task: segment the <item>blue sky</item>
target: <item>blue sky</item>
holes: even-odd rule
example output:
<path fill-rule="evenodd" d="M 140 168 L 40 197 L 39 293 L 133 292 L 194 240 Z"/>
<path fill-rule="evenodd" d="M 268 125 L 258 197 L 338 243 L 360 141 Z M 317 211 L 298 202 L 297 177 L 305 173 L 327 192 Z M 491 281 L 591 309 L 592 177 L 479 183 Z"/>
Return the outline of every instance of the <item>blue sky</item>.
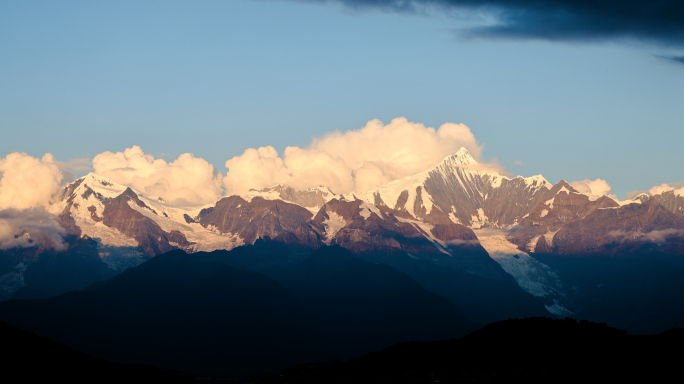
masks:
<path fill-rule="evenodd" d="M 682 55 L 683 44 L 645 42 L 637 39 L 584 39 L 577 41 L 552 41 L 536 38 L 465 38 L 457 31 L 491 21 L 489 16 L 471 12 L 458 15 L 441 10 L 421 13 L 351 7 L 336 3 L 231 0 L 227 1 L 122 1 L 1 2 L 0 12 L 0 157 L 16 151 L 39 157 L 49 151 L 60 161 L 93 157 L 105 151 L 118 152 L 138 144 L 146 153 L 171 161 L 187 151 L 208 161 L 225 174 L 224 162 L 248 149 L 272 145 L 280 154 L 288 146 L 305 147 L 328 132 L 358 129 L 375 117 L 387 124 L 396 116 L 437 128 L 447 122 L 466 124 L 483 147 L 482 158 L 487 161 L 496 161 L 510 173 L 528 176 L 542 173 L 550 182 L 603 178 L 621 199 L 627 191 L 644 190 L 658 184 L 684 181 L 684 65 L 662 57 Z"/>

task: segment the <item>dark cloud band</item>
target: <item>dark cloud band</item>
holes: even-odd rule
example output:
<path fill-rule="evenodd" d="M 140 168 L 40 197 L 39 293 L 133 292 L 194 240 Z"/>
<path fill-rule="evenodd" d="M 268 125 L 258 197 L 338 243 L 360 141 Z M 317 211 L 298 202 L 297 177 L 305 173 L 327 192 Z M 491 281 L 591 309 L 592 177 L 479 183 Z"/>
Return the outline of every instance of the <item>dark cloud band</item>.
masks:
<path fill-rule="evenodd" d="M 465 30 L 466 35 L 491 38 L 536 39 L 559 41 L 577 41 L 608 40 L 626 38 L 669 46 L 684 47 L 684 2 L 680 0 L 547 0 L 486 0 L 482 1 L 470 0 L 305 0 L 310 2 L 325 3 L 340 3 L 356 9 L 379 9 L 399 12 L 422 13 L 431 10 L 443 11 L 460 10 L 483 10 L 494 15 L 499 23 L 494 25 Z"/>
<path fill-rule="evenodd" d="M 663 59 L 672 61 L 676 63 L 683 64 L 684 64 L 684 56 L 664 55 L 660 55 L 662 56 L 657 56 Z"/>

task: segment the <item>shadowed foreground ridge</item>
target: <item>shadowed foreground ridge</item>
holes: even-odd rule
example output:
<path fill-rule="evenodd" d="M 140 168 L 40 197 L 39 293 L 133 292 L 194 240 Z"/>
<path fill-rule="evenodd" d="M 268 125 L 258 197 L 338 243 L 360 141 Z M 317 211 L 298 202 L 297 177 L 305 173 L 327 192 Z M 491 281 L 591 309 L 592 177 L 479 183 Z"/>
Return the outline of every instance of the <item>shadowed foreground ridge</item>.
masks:
<path fill-rule="evenodd" d="M 5 374 L 14 373 L 21 376 L 15 376 L 16 381 L 27 382 L 34 380 L 43 380 L 49 383 L 63 378 L 69 382 L 102 382 L 110 380 L 127 381 L 136 379 L 141 380 L 154 380 L 166 382 L 183 382 L 194 379 L 194 377 L 148 366 L 116 364 L 93 357 L 72 349 L 65 345 L 44 337 L 23 330 L 0 321 L 0 339 L 6 352 L 1 364 L 5 370 Z"/>
<path fill-rule="evenodd" d="M 378 352 L 344 362 L 334 361 L 306 364 L 287 369 L 280 373 L 267 373 L 247 379 L 228 379 L 234 383 L 403 383 L 512 382 L 519 379 L 528 382 L 566 382 L 610 380 L 664 381 L 679 374 L 682 353 L 679 347 L 684 339 L 684 331 L 675 329 L 656 335 L 629 335 L 624 331 L 602 324 L 570 319 L 528 318 L 509 320 L 490 324 L 462 338 L 441 341 L 400 343 Z M 73 382 L 143 379 L 165 382 L 189 381 L 212 378 L 180 374 L 147 366 L 115 364 L 86 355 L 57 342 L 0 322 L 0 335 L 6 348 L 13 352 L 2 361 L 15 372 L 22 372 L 24 379 L 67 379 Z"/>
<path fill-rule="evenodd" d="M 320 248 L 298 265 L 276 268 L 268 275 L 234 266 L 242 264 L 241 255 L 223 251 L 208 254 L 188 255 L 179 250 L 160 255 L 88 289 L 41 300 L 14 300 L 0 303 L 0 320 L 53 339 L 91 355 L 118 363 L 145 364 L 197 374 L 220 376 L 240 376 L 278 370 L 303 363 L 361 356 L 397 343 L 413 340 L 438 340 L 461 336 L 476 327 L 460 315 L 455 306 L 439 295 L 427 291 L 407 275 L 389 266 L 372 264 L 356 258 L 348 251 L 336 246 Z M 259 247 L 251 247 L 241 253 L 259 252 Z"/>
<path fill-rule="evenodd" d="M 304 365 L 284 371 L 282 375 L 264 375 L 253 381 L 259 383 L 353 383 L 358 382 L 397 383 L 508 382 L 523 380 L 530 382 L 561 382 L 605 380 L 663 380 L 680 375 L 680 364 L 683 353 L 679 347 L 684 339 L 684 331 L 676 329 L 657 335 L 629 335 L 624 331 L 599 323 L 570 319 L 529 318 L 508 320 L 491 324 L 460 339 L 428 342 L 413 342 L 398 344 L 379 352 L 345 362 L 332 362 Z"/>

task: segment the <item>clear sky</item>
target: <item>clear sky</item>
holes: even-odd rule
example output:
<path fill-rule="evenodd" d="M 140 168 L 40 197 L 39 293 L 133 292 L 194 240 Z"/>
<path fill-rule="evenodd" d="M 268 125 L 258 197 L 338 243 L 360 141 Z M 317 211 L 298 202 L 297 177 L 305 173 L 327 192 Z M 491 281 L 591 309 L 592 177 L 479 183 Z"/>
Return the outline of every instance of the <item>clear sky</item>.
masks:
<path fill-rule="evenodd" d="M 354 2 L 278 1 L 5 1 L 0 3 L 0 158 L 19 151 L 39 158 L 49 151 L 59 160 L 90 159 L 105 151 L 119 152 L 138 144 L 145 153 L 170 161 L 187 152 L 207 160 L 225 175 L 225 162 L 249 149 L 272 145 L 281 155 L 287 146 L 306 147 L 329 132 L 355 130 L 376 118 L 387 124 L 396 117 L 437 128 L 447 122 L 466 124 L 483 147 L 482 160 L 499 162 L 510 174 L 527 176 L 543 174 L 550 182 L 605 178 L 620 199 L 629 191 L 646 190 L 655 185 L 684 181 L 684 41 L 674 37 L 651 36 L 648 24 L 632 38 L 600 34 L 571 38 L 549 38 L 529 27 L 523 33 L 464 35 L 464 29 L 491 24 L 493 15 L 474 10 L 464 12 L 436 0 L 437 8 L 398 10 L 393 1 L 377 1 L 379 7 L 357 7 Z"/>

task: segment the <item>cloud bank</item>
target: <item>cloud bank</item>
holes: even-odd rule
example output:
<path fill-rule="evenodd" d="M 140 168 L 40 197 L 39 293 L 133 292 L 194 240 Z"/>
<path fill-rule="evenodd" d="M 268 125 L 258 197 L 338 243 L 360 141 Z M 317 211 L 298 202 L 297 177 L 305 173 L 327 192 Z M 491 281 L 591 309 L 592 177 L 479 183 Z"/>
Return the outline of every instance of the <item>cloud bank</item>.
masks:
<path fill-rule="evenodd" d="M 180 155 L 177 159 L 169 163 L 162 159 L 156 159 L 151 155 L 144 153 L 139 146 L 134 146 L 121 152 L 112 153 L 108 151 L 95 156 L 92 161 L 94 172 L 99 175 L 107 177 L 116 182 L 134 189 L 150 197 L 160 197 L 166 202 L 179 206 L 195 206 L 213 203 L 223 195 L 221 173 L 205 160 L 188 153 Z"/>
<path fill-rule="evenodd" d="M 307 148 L 287 147 L 281 157 L 273 147 L 252 148 L 225 162 L 228 171 L 225 177 L 208 162 L 189 153 L 183 154 L 170 163 L 146 153 L 137 145 L 120 152 L 103 152 L 92 159 L 92 168 L 95 173 L 135 190 L 150 198 L 158 197 L 175 206 L 187 207 L 214 203 L 226 194 L 235 194 L 280 184 L 286 184 L 300 190 L 321 185 L 327 186 L 337 193 L 363 192 L 397 179 L 412 175 L 435 166 L 445 157 L 451 155 L 464 146 L 478 160 L 483 149 L 469 128 L 464 124 L 445 123 L 437 129 L 397 117 L 387 125 L 378 120 L 371 120 L 362 128 L 343 132 L 335 131 L 314 139 Z M 38 159 L 23 153 L 12 153 L 0 161 L 0 248 L 32 246 L 41 242 L 57 248 L 62 247 L 61 237 L 64 233 L 45 208 L 49 207 L 64 184 L 75 180 L 75 173 L 91 170 L 89 162 L 84 158 L 60 163 L 50 153 Z M 490 168 L 497 165 L 481 164 Z"/>
<path fill-rule="evenodd" d="M 228 170 L 224 183 L 229 194 L 238 194 L 253 189 L 260 189 L 283 183 L 297 189 L 304 189 L 321 185 L 325 185 L 337 193 L 364 192 L 391 181 L 418 173 L 435 166 L 445 157 L 464 147 L 477 159 L 481 157 L 482 148 L 468 127 L 462 124 L 446 123 L 437 129 L 409 121 L 403 117 L 394 119 L 387 125 L 376 119 L 370 121 L 361 129 L 342 132 L 336 131 L 314 140 L 308 148 L 287 147 L 281 158 L 274 148 L 270 146 L 247 150 L 240 156 L 234 157 L 224 163 Z"/>

